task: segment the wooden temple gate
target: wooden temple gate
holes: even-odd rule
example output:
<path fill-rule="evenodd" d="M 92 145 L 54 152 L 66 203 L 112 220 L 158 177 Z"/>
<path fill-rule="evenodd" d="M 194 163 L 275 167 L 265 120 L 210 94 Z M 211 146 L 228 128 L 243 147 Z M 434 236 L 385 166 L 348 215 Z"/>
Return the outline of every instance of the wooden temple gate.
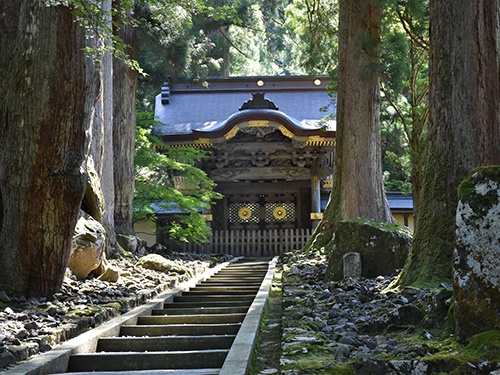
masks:
<path fill-rule="evenodd" d="M 227 253 L 235 256 L 258 257 L 271 257 L 295 250 L 298 250 L 303 248 L 311 235 L 312 229 L 285 229 L 263 230 L 214 230 L 212 234 L 207 238 L 209 242 L 201 244 L 191 243 L 184 244 L 182 251 L 198 253 Z"/>

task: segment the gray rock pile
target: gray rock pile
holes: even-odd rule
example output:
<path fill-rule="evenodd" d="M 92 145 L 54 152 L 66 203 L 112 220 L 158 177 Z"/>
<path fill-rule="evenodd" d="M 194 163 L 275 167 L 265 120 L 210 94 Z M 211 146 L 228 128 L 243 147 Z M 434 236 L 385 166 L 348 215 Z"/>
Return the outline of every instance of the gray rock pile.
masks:
<path fill-rule="evenodd" d="M 308 255 L 295 252 L 286 254 L 282 257 L 283 269 L 283 287 L 282 350 L 281 365 L 283 375 L 310 374 L 333 367 L 346 366 L 337 373 L 407 375 L 441 373 L 450 373 L 456 366 L 458 353 L 452 353 L 454 347 L 450 345 L 449 358 L 427 360 L 421 359 L 443 351 L 434 341 L 433 331 L 445 332 L 448 321 L 447 317 L 453 294 L 452 287 L 444 284 L 435 289 L 421 289 L 405 288 L 401 293 L 392 291 L 384 292 L 395 276 L 380 276 L 370 279 L 347 278 L 340 281 L 325 282 L 324 277 L 327 266 L 327 257 L 318 254 Z M 500 368 L 500 364 L 484 361 L 469 365 L 475 369 L 471 374 L 487 374 Z M 454 336 L 447 333 L 447 342 L 455 341 Z"/>
<path fill-rule="evenodd" d="M 80 280 L 68 270 L 61 291 L 50 298 L 14 298 L 7 295 L 4 291 L 0 291 L 0 370 L 19 361 L 25 360 L 36 354 L 50 350 L 55 346 L 76 336 L 87 328 L 92 328 L 117 315 L 124 313 L 163 292 L 219 263 L 229 260 L 229 256 L 221 254 L 195 254 L 167 252 L 162 253 L 161 261 L 170 265 L 168 269 L 158 271 L 142 266 L 139 258 L 132 255 L 121 259 L 108 260 L 112 268 L 118 270 L 120 276 L 115 283 L 92 278 Z"/>

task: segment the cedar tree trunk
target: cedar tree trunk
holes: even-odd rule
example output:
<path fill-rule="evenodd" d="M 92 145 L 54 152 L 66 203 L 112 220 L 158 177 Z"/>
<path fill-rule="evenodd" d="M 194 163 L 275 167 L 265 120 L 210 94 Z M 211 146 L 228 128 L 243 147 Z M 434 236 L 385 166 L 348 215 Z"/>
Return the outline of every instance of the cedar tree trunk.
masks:
<path fill-rule="evenodd" d="M 109 51 L 103 55 L 102 59 L 103 63 L 102 76 L 102 98 L 103 120 L 103 148 L 102 161 L 103 169 L 100 177 L 101 187 L 105 202 L 105 210 L 103 218 L 103 223 L 106 230 L 106 252 L 108 256 L 116 246 L 116 240 L 114 218 L 115 188 L 114 183 L 114 159 L 113 136 L 113 103 L 114 97 L 113 56 Z M 103 0 L 101 6 L 106 11 L 111 11 L 112 7 L 112 0 Z M 108 13 L 107 18 L 108 26 L 111 27 L 112 18 Z M 111 38 L 106 38 L 105 44 L 109 45 L 111 42 Z"/>
<path fill-rule="evenodd" d="M 349 0 L 340 0 L 339 64 L 337 118 L 337 131 L 333 186 L 331 196 L 322 221 L 309 241 L 314 248 L 324 246 L 331 241 L 334 228 L 339 221 L 359 217 L 378 220 L 393 221 L 385 194 L 382 175 L 381 158 L 380 122 L 379 115 L 380 107 L 379 76 L 375 69 L 379 59 L 380 31 L 378 23 L 379 9 L 368 0 L 357 1 Z"/>
<path fill-rule="evenodd" d="M 67 7 L 48 7 L 40 0 L 0 1 L 0 38 L 2 49 L 0 60 L 0 71 L 2 79 L 0 85 L 0 222 L 0 289 L 13 296 L 47 296 L 57 292 L 62 284 L 72 245 L 72 238 L 86 186 L 86 160 L 88 152 L 88 126 L 85 78 L 86 59 L 83 51 L 85 40 L 84 30 L 77 23 Z"/>
<path fill-rule="evenodd" d="M 121 60 L 114 58 L 113 63 L 114 106 L 113 117 L 114 181 L 115 191 L 114 214 L 115 230 L 119 233 L 134 234 L 133 223 L 134 171 L 134 155 L 136 120 L 136 105 L 137 75 L 136 71 L 131 69 Z M 122 25 L 116 33 L 129 47 L 127 53 L 132 59 L 136 58 L 135 48 L 136 44 L 135 29 L 130 25 Z M 119 0 L 113 5 L 119 7 Z"/>
<path fill-rule="evenodd" d="M 500 4 L 498 0 L 473 1 L 463 0 L 430 0 L 431 43 L 430 60 L 430 87 L 429 92 L 430 112 L 428 134 L 429 140 L 421 202 L 417 219 L 412 250 L 398 282 L 402 285 L 433 286 L 444 280 L 450 280 L 452 275 L 452 256 L 455 245 L 455 219 L 457 204 L 457 189 L 460 182 L 465 179 L 473 168 L 485 165 L 500 164 L 500 105 L 499 24 Z"/>

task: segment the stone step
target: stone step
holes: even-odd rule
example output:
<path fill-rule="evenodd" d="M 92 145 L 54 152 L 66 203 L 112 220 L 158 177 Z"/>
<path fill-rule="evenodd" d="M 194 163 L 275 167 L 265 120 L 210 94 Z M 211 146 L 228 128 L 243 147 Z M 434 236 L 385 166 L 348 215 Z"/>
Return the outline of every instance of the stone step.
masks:
<path fill-rule="evenodd" d="M 249 277 L 251 276 L 245 277 L 230 277 L 222 275 L 218 276 L 215 276 L 211 278 L 210 277 L 210 281 L 214 281 L 218 282 L 222 281 L 237 282 L 242 282 L 240 283 L 247 282 L 254 282 L 254 283 L 258 282 L 262 283 L 262 278 L 260 277 Z"/>
<path fill-rule="evenodd" d="M 223 269 L 257 269 L 259 270 L 268 268 L 268 265 L 269 264 L 260 262 L 261 263 L 249 264 L 242 263 L 238 264 L 233 264 L 229 265 Z"/>
<path fill-rule="evenodd" d="M 220 372 L 220 368 L 216 368 L 214 369 L 199 369 L 177 370 L 170 369 L 168 370 L 154 370 L 132 371 L 127 371 L 123 374 L 130 375 L 218 375 Z M 114 371 L 113 371 L 93 371 L 89 372 L 74 372 L 70 375 L 117 375 L 122 374 Z M 56 373 L 52 375 L 57 375 Z"/>
<path fill-rule="evenodd" d="M 223 282 L 214 282 L 199 284 L 199 286 L 204 287 L 225 287 L 230 285 L 235 286 L 255 288 L 259 288 L 257 290 L 257 292 L 260 288 L 261 283 L 249 283 L 243 282 L 239 283 L 231 282 L 227 282 L 221 281 Z"/>
<path fill-rule="evenodd" d="M 234 272 L 249 273 L 253 272 L 254 273 L 262 274 L 267 272 L 267 267 L 227 267 L 218 271 L 217 273 Z"/>
<path fill-rule="evenodd" d="M 210 307 L 200 306 L 202 307 L 186 308 L 176 308 L 156 309 L 152 310 L 152 315 L 179 315 L 186 314 L 184 315 L 205 314 L 219 314 L 242 313 L 247 313 L 249 306 L 237 307 Z"/>
<path fill-rule="evenodd" d="M 254 268 L 256 269 L 263 268 L 267 269 L 268 267 L 268 263 L 266 262 L 251 262 L 246 263 L 234 263 L 229 265 L 224 269 L 244 268 Z"/>
<path fill-rule="evenodd" d="M 174 315 L 152 316 L 143 316 L 138 318 L 138 325 L 157 325 L 180 324 L 211 324 L 234 323 L 242 322 L 245 317 L 246 313 L 234 313 L 232 314 L 207 314 L 185 315 Z"/>
<path fill-rule="evenodd" d="M 267 266 L 262 267 L 244 266 L 239 267 L 233 266 L 235 267 L 227 267 L 218 271 L 218 273 L 223 272 L 258 272 L 262 273 L 267 271 Z"/>
<path fill-rule="evenodd" d="M 242 277 L 261 277 L 261 278 L 265 276 L 266 272 L 252 271 L 244 271 L 229 270 L 225 271 L 220 271 L 211 277 L 211 278 L 223 275 L 226 276 L 232 276 L 235 278 Z"/>
<path fill-rule="evenodd" d="M 113 353 L 95 353 L 72 355 L 69 360 L 68 368 L 68 372 L 83 371 L 129 371 L 146 370 L 171 369 L 221 368 L 229 350 L 214 349 L 214 350 L 181 351 L 163 352 L 135 352 Z"/>
<path fill-rule="evenodd" d="M 247 289 L 249 288 L 239 289 L 234 289 L 210 288 L 197 288 L 195 289 L 191 289 L 190 291 L 181 293 L 183 296 L 187 296 L 208 295 L 234 295 L 232 296 L 241 295 L 249 295 L 251 294 L 256 295 L 260 288 Z"/>
<path fill-rule="evenodd" d="M 68 371 L 76 375 L 113 375 L 117 374 L 138 375 L 218 375 L 231 348 L 236 341 L 237 350 L 241 350 L 240 336 L 236 336 L 248 311 L 260 288 L 269 266 L 268 262 L 257 259 L 253 261 L 231 264 L 217 274 L 175 297 L 161 308 L 151 310 L 149 315 L 137 316 L 137 325 L 122 325 L 120 331 L 120 337 L 103 337 L 98 340 L 96 353 L 70 355 L 69 360 Z"/>
<path fill-rule="evenodd" d="M 260 288 L 261 282 L 262 281 L 235 280 L 222 280 L 218 279 L 220 280 L 209 280 L 201 282 L 196 285 L 201 286 L 248 286 L 252 287 L 259 286 Z"/>
<path fill-rule="evenodd" d="M 236 336 L 234 335 L 213 335 L 209 336 L 167 336 L 145 337 L 109 337 L 99 339 L 97 350 L 99 352 L 119 352 L 160 351 L 183 351 L 192 350 L 215 349 L 229 349 L 231 346 Z"/>
<path fill-rule="evenodd" d="M 212 302 L 235 301 L 253 301 L 256 295 L 241 295 L 235 296 L 227 295 L 229 296 L 219 295 L 202 296 L 196 295 L 183 295 L 174 297 L 174 303 L 179 302 Z"/>
<path fill-rule="evenodd" d="M 242 323 L 227 323 L 225 324 L 182 324 L 160 325 L 132 325 L 122 326 L 120 333 L 123 336 L 133 336 L 137 337 L 144 336 L 162 336 L 175 335 L 184 336 L 188 335 L 192 336 L 213 335 L 236 335 Z"/>
<path fill-rule="evenodd" d="M 192 302 L 185 302 L 165 303 L 163 307 L 165 309 L 189 308 L 210 307 L 247 307 L 247 308 L 251 305 L 252 301 L 224 301 L 198 302 L 194 301 Z"/>
<path fill-rule="evenodd" d="M 259 276 L 263 275 L 268 271 L 265 269 L 251 269 L 253 268 L 245 269 L 238 269 L 232 268 L 234 269 L 224 269 L 219 271 L 214 275 L 227 274 L 242 274 L 246 275 L 248 274 L 259 275 Z"/>
<path fill-rule="evenodd" d="M 248 291 L 250 295 L 251 293 L 255 293 L 259 290 L 260 286 L 256 286 L 242 285 L 238 286 L 232 285 L 197 285 L 196 287 L 190 290 L 190 292 L 223 292 L 221 291 L 228 292 L 233 292 Z"/>

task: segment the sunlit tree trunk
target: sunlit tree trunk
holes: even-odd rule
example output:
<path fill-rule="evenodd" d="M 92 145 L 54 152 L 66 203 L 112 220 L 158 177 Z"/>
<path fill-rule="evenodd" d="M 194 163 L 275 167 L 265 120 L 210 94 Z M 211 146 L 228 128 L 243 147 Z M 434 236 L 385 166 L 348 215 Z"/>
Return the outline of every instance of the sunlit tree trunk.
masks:
<path fill-rule="evenodd" d="M 130 234 L 134 233 L 133 224 L 134 169 L 134 155 L 136 120 L 136 107 L 137 75 L 136 71 L 131 69 L 121 60 L 114 58 L 113 63 L 113 75 L 114 95 L 113 126 L 114 172 L 114 189 L 115 193 L 114 214 L 115 230 L 120 233 Z M 122 24 L 120 29 L 115 33 L 130 47 L 127 52 L 131 58 L 135 59 L 136 53 L 135 49 L 136 45 L 135 29 L 131 26 Z M 119 8 L 119 0 L 115 0 L 115 6 Z"/>
<path fill-rule="evenodd" d="M 471 169 L 484 165 L 500 164 L 500 101 L 499 28 L 500 2 L 496 0 L 475 1 L 459 0 L 430 0 L 431 41 L 430 60 L 430 84 L 429 93 L 430 113 L 428 131 L 428 148 L 419 213 L 416 224 L 413 246 L 408 260 L 398 282 L 402 284 L 423 285 L 435 285 L 442 281 L 451 279 L 452 264 L 451 259 L 455 245 L 455 219 L 457 204 L 457 189 L 460 182 L 466 178 Z"/>
<path fill-rule="evenodd" d="M 86 65 L 93 64 L 85 56 L 83 51 L 85 40 L 84 30 L 77 23 L 67 7 L 48 7 L 40 0 L 0 1 L 0 39 L 2 50 L 0 57 L 0 146 L 0 262 L 2 269 L 0 276 L 0 288 L 11 295 L 50 295 L 58 291 L 62 283 L 71 250 L 72 238 L 86 184 L 86 161 L 88 153 L 88 117 L 96 92 L 85 85 Z"/>
<path fill-rule="evenodd" d="M 336 145 L 333 187 L 329 202 L 324 214 L 324 219 L 313 235 L 313 247 L 323 246 L 331 240 L 333 230 L 338 221 L 359 217 L 381 220 L 392 221 L 392 217 L 385 194 L 382 175 L 379 106 L 380 97 L 379 78 L 376 68 L 379 59 L 380 31 L 378 23 L 379 9 L 369 1 L 340 0 L 339 64 Z"/>

